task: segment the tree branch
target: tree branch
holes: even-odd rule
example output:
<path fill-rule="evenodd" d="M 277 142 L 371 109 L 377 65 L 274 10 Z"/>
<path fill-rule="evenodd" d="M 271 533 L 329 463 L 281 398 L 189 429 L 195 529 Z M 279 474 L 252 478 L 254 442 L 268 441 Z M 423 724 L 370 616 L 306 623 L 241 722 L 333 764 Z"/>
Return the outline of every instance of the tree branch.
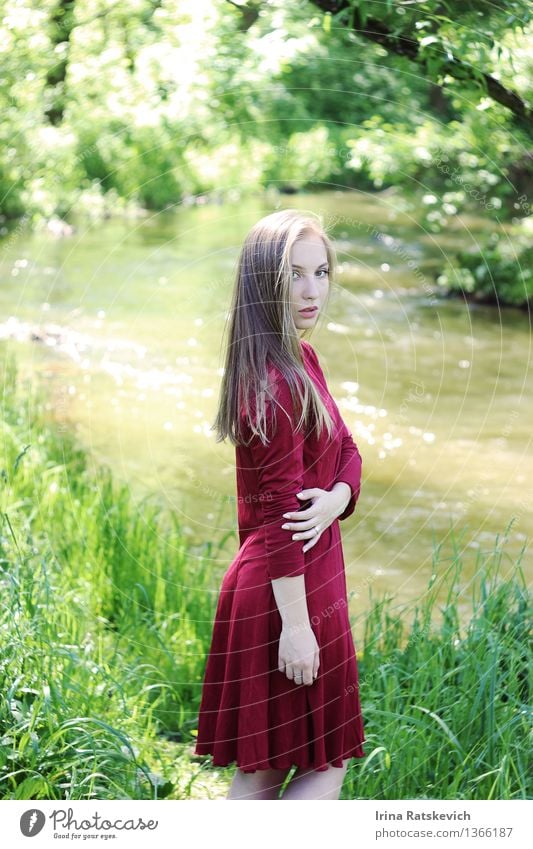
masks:
<path fill-rule="evenodd" d="M 239 4 L 232 1 L 234 0 L 227 0 L 231 5 L 238 9 L 242 16 L 241 22 L 238 26 L 239 31 L 246 32 L 255 22 L 259 16 L 259 12 L 261 7 L 261 3 L 250 0 L 245 4 Z"/>
<path fill-rule="evenodd" d="M 312 3 L 323 11 L 335 14 L 345 10 L 349 12 L 353 23 L 345 25 L 354 32 L 382 46 L 389 52 L 410 59 L 425 68 L 426 60 L 421 56 L 418 41 L 403 35 L 395 35 L 380 21 L 374 18 L 367 18 L 362 26 L 360 10 L 352 5 L 350 0 L 311 0 Z M 483 81 L 488 95 L 495 101 L 512 111 L 514 122 L 533 138 L 533 111 L 516 92 L 509 89 L 488 73 L 476 69 L 454 57 L 440 64 L 440 71 L 462 81 L 469 80 L 475 82 Z"/>

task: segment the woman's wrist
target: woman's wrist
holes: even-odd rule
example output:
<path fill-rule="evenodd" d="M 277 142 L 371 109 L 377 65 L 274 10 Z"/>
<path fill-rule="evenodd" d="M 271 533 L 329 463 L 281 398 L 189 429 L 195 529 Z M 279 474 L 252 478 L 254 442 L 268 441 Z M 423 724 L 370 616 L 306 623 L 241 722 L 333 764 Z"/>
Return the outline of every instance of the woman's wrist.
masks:
<path fill-rule="evenodd" d="M 352 491 L 350 485 L 344 481 L 337 481 L 330 491 L 338 495 L 339 503 L 338 515 L 342 514 L 348 505 L 352 495 Z"/>
<path fill-rule="evenodd" d="M 306 595 L 304 574 L 299 576 L 278 578 L 271 581 L 275 599 L 284 629 L 304 629 L 310 626 Z"/>

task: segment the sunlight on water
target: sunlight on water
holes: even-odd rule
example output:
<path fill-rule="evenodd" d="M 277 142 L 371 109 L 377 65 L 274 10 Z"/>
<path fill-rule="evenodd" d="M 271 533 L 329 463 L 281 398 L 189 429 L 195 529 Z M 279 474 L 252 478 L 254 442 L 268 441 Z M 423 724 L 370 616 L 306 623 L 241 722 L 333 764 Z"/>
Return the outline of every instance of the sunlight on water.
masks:
<path fill-rule="evenodd" d="M 310 339 L 319 356 L 326 380 L 363 456 L 363 485 L 355 514 L 342 525 L 347 577 L 354 613 L 363 606 L 369 593 L 395 592 L 399 601 L 414 598 L 432 571 L 432 540 L 444 541 L 452 523 L 464 528 L 463 547 L 472 554 L 489 547 L 514 516 L 507 551 L 516 555 L 533 530 L 531 431 L 533 393 L 529 374 L 530 340 L 526 314 L 432 299 L 419 270 L 437 259 L 447 234 L 424 241 L 412 225 L 376 199 L 324 194 L 290 199 L 290 204 L 368 220 L 384 231 L 376 239 L 343 222 L 338 243 L 340 270 L 328 314 L 321 317 Z M 45 234 L 21 235 L 7 246 L 0 258 L 4 284 L 0 292 L 0 341 L 16 354 L 22 370 L 47 382 L 58 421 L 69 421 L 97 460 L 106 461 L 139 495 L 154 492 L 177 512 L 191 541 L 217 540 L 233 527 L 235 533 L 219 556 L 218 567 L 228 565 L 236 552 L 234 448 L 217 442 L 212 429 L 223 368 L 222 341 L 239 247 L 250 225 L 269 210 L 249 200 L 228 211 L 220 207 L 181 210 L 139 224 L 110 220 L 100 227 L 78 225 L 75 239 L 54 240 Z"/>

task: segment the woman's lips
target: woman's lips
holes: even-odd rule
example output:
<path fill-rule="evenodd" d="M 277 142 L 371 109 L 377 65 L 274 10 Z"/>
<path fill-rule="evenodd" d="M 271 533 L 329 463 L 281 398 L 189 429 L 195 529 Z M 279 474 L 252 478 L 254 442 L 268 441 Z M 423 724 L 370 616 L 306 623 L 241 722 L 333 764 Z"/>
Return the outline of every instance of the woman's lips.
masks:
<path fill-rule="evenodd" d="M 309 315 L 313 314 L 317 311 L 317 307 L 312 307 L 314 308 L 306 308 L 298 311 L 301 313 L 305 314 L 309 314 Z"/>

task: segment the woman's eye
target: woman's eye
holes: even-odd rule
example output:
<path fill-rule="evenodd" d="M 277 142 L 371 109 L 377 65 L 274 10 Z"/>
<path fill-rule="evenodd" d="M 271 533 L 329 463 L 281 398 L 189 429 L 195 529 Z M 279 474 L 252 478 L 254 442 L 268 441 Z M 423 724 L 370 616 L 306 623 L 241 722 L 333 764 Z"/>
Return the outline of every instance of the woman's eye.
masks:
<path fill-rule="evenodd" d="M 327 276 L 329 273 L 329 269 L 321 269 L 316 273 L 319 274 Z M 292 279 L 296 279 L 295 275 L 296 276 L 299 276 L 299 272 L 293 269 L 292 274 Z"/>

